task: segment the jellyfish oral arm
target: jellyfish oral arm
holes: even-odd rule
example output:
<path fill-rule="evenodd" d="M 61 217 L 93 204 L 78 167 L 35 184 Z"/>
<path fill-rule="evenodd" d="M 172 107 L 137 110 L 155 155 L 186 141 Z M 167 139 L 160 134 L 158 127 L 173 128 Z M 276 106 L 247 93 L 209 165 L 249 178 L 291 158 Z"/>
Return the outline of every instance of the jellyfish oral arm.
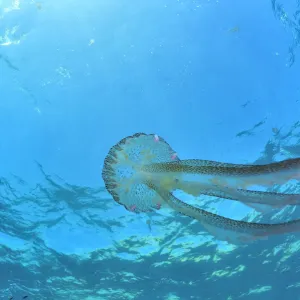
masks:
<path fill-rule="evenodd" d="M 269 236 L 272 235 L 282 234 L 295 232 L 300 230 L 300 220 L 297 220 L 283 223 L 273 224 L 263 224 L 240 221 L 227 218 L 214 214 L 193 206 L 181 201 L 168 191 L 154 185 L 150 182 L 145 183 L 152 189 L 156 191 L 168 206 L 180 213 L 197 220 L 206 228 L 206 230 L 219 239 L 234 243 L 241 243 L 250 242 L 257 239 L 264 239 Z"/>
<path fill-rule="evenodd" d="M 275 184 L 281 184 L 293 179 L 300 180 L 300 158 L 295 158 L 265 165 L 248 165 L 223 163 L 212 161 L 192 159 L 173 162 L 154 164 L 146 166 L 143 168 L 156 172 L 172 173 L 173 176 L 183 177 L 182 180 L 189 182 L 211 183 L 234 188 L 239 188 L 243 189 L 253 185 L 272 186 Z"/>
<path fill-rule="evenodd" d="M 254 185 L 269 186 L 273 184 L 278 184 L 286 182 L 291 179 L 299 179 L 300 167 L 300 159 L 293 159 L 267 165 L 239 165 L 200 160 L 183 160 L 173 163 L 161 163 L 143 167 L 144 170 L 150 172 L 155 184 L 161 187 L 171 190 L 179 189 L 194 196 L 198 196 L 202 194 L 212 196 L 239 201 L 245 203 L 251 203 L 264 204 L 276 207 L 287 205 L 300 205 L 300 194 L 289 194 L 254 191 L 243 189 L 246 187 Z M 164 186 L 164 182 L 169 183 Z"/>
<path fill-rule="evenodd" d="M 222 198 L 236 201 L 241 202 L 246 204 L 250 203 L 259 204 L 263 204 L 271 206 L 274 208 L 279 208 L 288 205 L 300 205 L 300 194 L 288 194 L 272 192 L 255 191 L 249 190 L 231 188 L 229 187 L 211 184 L 206 184 L 188 183 L 184 182 L 177 184 L 178 188 L 179 189 L 194 196 L 204 195 Z"/>

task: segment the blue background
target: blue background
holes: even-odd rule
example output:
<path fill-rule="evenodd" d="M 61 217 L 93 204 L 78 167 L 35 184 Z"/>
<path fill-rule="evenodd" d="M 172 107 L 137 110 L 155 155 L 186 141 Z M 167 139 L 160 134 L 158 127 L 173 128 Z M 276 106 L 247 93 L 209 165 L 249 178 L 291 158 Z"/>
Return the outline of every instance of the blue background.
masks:
<path fill-rule="evenodd" d="M 132 1 L 119 0 L 103 1 L 16 1 L 0 0 L 0 157 L 1 195 L 2 199 L 0 248 L 3 253 L 2 258 L 0 290 L 5 298 L 12 294 L 19 298 L 25 293 L 37 299 L 158 299 L 235 299 L 248 292 L 247 297 L 259 298 L 260 293 L 249 292 L 258 282 L 219 294 L 208 287 L 203 294 L 196 292 L 205 282 L 195 273 L 173 281 L 193 280 L 196 288 L 175 286 L 168 281 L 160 289 L 155 282 L 178 272 L 185 273 L 188 266 L 177 266 L 178 260 L 157 271 L 157 276 L 140 274 L 141 270 L 153 267 L 153 256 L 164 264 L 169 258 L 158 256 L 161 243 L 180 229 L 195 228 L 188 233 L 197 241 L 199 227 L 186 218 L 177 216 L 153 216 L 154 221 L 150 234 L 146 221 L 149 216 L 135 215 L 118 206 L 104 190 L 101 175 L 104 159 L 110 147 L 123 138 L 136 132 L 156 133 L 163 137 L 182 159 L 196 158 L 238 163 L 264 162 L 298 156 L 298 128 L 300 97 L 298 46 L 300 40 L 299 3 L 291 1 L 283 7 L 279 1 L 176 1 L 172 0 Z M 220 211 L 237 219 L 245 208 L 235 204 L 236 210 L 226 210 L 229 204 L 221 204 Z M 133 274 L 135 285 L 127 285 L 120 279 L 113 281 L 118 276 L 124 278 L 124 268 Z M 278 286 L 271 299 L 284 299 L 291 290 Z M 207 250 L 195 244 L 193 250 L 198 256 Z M 152 249 L 132 251 L 144 242 Z M 213 268 L 207 262 L 207 278 L 213 278 Z M 168 246 L 186 249 L 171 239 Z M 245 255 L 246 277 L 252 277 Z M 266 243 L 262 248 L 271 251 L 278 243 L 272 246 Z M 138 280 L 148 275 L 151 285 Z M 220 291 L 226 284 L 221 282 L 214 283 Z M 192 268 L 204 268 L 191 261 Z M 105 273 L 108 279 L 105 283 L 100 275 Z M 294 291 L 288 299 L 298 299 Z M 181 261 L 186 257 L 183 252 L 177 258 Z M 281 282 L 291 282 L 290 278 L 283 277 Z M 297 270 L 290 266 L 290 273 L 296 274 Z M 272 263 L 279 265 L 278 256 Z M 44 271 L 53 268 L 51 275 Z M 98 265 L 101 260 L 105 266 Z"/>

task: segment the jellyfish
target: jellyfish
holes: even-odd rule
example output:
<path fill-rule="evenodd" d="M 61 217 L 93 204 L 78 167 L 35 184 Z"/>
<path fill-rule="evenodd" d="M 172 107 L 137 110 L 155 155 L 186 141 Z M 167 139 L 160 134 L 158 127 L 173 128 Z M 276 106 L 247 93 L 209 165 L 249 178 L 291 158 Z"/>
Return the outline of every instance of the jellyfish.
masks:
<path fill-rule="evenodd" d="M 177 154 L 163 138 L 155 134 L 137 133 L 123 139 L 110 149 L 105 159 L 102 175 L 106 188 L 116 202 L 124 206 L 127 210 L 137 213 L 156 211 L 162 207 L 166 207 L 200 222 L 203 227 L 212 235 L 218 239 L 237 244 L 267 238 L 272 235 L 298 232 L 300 228 L 300 219 L 276 224 L 267 224 L 239 221 L 218 215 L 188 204 L 174 196 L 175 190 L 180 190 L 193 196 L 208 195 L 241 202 L 253 207 L 257 206 L 274 208 L 300 204 L 300 194 L 290 194 L 251 190 L 247 189 L 256 186 L 262 186 L 269 187 L 275 184 L 282 184 L 292 179 L 298 180 L 300 176 L 300 158 L 286 160 L 264 165 L 257 165 L 235 164 L 195 159 L 180 160 Z"/>

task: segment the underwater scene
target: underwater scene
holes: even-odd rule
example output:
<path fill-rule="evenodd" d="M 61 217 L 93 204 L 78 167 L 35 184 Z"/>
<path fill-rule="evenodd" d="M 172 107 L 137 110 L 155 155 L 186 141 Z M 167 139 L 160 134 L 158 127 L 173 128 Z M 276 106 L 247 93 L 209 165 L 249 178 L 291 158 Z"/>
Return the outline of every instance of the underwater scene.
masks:
<path fill-rule="evenodd" d="M 0 299 L 79 300 L 265 300 L 300 300 L 300 19 L 300 0 L 264 0 L 245 1 L 235 0 L 50 0 L 0 0 Z"/>

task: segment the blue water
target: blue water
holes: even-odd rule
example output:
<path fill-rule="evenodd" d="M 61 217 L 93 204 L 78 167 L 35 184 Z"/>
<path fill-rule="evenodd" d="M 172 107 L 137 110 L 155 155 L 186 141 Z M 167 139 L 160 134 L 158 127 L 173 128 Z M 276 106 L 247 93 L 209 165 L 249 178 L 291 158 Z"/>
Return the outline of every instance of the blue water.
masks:
<path fill-rule="evenodd" d="M 217 241 L 196 222 L 177 214 L 160 213 L 135 215 L 116 203 L 105 189 L 101 176 L 104 159 L 109 149 L 121 139 L 136 132 L 157 133 L 167 141 L 182 159 L 196 158 L 238 163 L 265 163 L 300 156 L 300 62 L 300 0 L 258 0 L 250 1 L 228 0 L 170 0 L 132 1 L 118 0 L 62 1 L 0 0 L 0 281 L 0 299 L 63 299 L 152 300 L 199 299 L 203 300 L 268 299 L 300 299 L 299 262 L 299 235 L 280 236 L 244 246 L 235 246 Z M 207 209 L 235 219 L 247 218 L 262 221 L 274 221 L 299 218 L 299 210 L 288 207 L 274 216 L 261 216 L 242 205 L 227 201 L 202 199 Z M 296 183 L 285 187 L 290 192 L 298 192 L 300 186 Z"/>

